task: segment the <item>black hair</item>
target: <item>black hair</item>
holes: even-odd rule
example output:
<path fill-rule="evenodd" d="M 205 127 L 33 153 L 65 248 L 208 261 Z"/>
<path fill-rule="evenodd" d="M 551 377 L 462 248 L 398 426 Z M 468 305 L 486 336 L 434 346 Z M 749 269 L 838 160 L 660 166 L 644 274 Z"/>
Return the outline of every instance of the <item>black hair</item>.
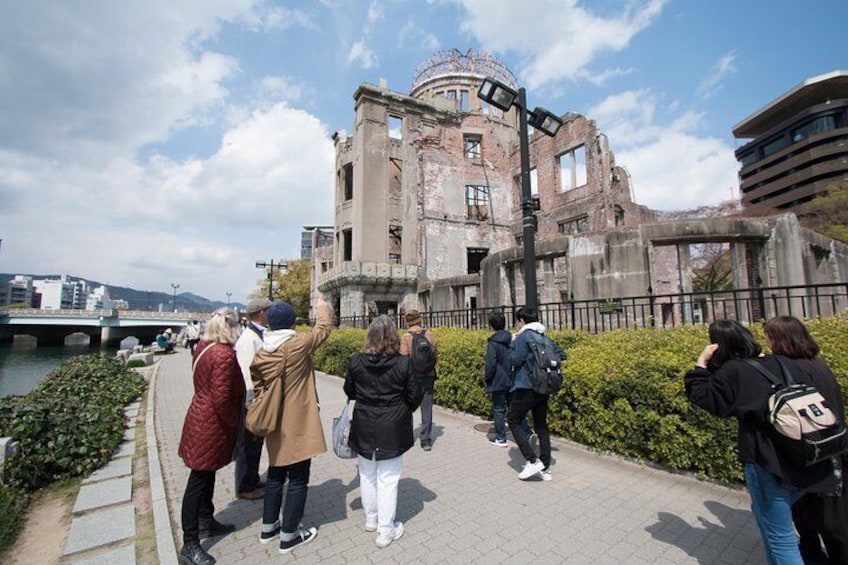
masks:
<path fill-rule="evenodd" d="M 536 309 L 532 307 L 522 307 L 518 309 L 516 314 L 516 318 L 525 322 L 525 323 L 538 322 L 538 315 Z"/>
<path fill-rule="evenodd" d="M 716 320 L 709 326 L 709 337 L 711 342 L 719 345 L 709 362 L 709 367 L 715 369 L 732 359 L 744 359 L 758 357 L 763 350 L 750 331 L 735 320 Z"/>
<path fill-rule="evenodd" d="M 498 331 L 499 330 L 504 330 L 506 325 L 505 316 L 500 312 L 493 312 L 488 319 L 488 323 L 491 329 Z"/>

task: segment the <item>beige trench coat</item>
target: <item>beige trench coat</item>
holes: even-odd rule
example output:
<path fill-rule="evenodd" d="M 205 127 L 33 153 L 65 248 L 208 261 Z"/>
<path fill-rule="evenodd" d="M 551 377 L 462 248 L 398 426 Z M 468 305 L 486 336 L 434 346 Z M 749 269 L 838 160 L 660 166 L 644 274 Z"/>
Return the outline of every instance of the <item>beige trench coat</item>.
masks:
<path fill-rule="evenodd" d="M 265 438 L 270 466 L 286 466 L 315 457 L 327 451 L 320 415 L 313 367 L 311 357 L 312 352 L 328 338 L 330 332 L 333 310 L 327 302 L 319 302 L 316 306 L 316 323 L 310 332 L 299 332 L 273 352 L 261 349 L 257 352 L 251 365 L 251 375 L 255 390 L 265 386 L 282 375 L 284 385 L 277 429 Z"/>

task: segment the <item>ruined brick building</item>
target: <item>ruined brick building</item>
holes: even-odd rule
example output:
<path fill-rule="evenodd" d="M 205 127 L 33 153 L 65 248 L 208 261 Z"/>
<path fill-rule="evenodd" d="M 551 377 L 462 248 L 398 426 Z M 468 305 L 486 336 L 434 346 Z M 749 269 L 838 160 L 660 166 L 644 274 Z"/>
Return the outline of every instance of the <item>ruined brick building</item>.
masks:
<path fill-rule="evenodd" d="M 340 318 L 400 312 L 412 308 L 435 311 L 523 304 L 523 293 L 517 109 L 504 113 L 476 97 L 482 79 L 489 75 L 517 89 L 514 74 L 490 54 L 471 50 L 465 54 L 454 49 L 438 52 L 416 69 L 409 95 L 388 89 L 387 85 L 361 84 L 354 94 L 355 119 L 351 136 L 339 131 L 333 136 L 336 152 L 335 218 L 332 247 L 313 248 L 313 302 L 319 291 L 332 298 Z M 731 246 L 736 282 L 742 288 L 757 276 L 762 284 L 802 284 L 812 281 L 848 280 L 846 246 L 820 238 L 811 243 L 793 217 L 667 222 L 660 213 L 633 202 L 629 173 L 616 163 L 608 141 L 592 119 L 568 112 L 556 137 L 530 134 L 531 189 L 538 198 L 537 268 L 540 303 L 639 295 L 649 292 L 674 292 L 687 290 L 689 245 L 704 241 L 726 241 Z"/>

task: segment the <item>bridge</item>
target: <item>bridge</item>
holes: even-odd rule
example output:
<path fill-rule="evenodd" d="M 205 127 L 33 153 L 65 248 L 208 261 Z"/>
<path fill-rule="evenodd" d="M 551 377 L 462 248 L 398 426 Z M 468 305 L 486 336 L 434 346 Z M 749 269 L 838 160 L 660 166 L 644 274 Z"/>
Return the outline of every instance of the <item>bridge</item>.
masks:
<path fill-rule="evenodd" d="M 14 340 L 15 335 L 29 335 L 35 337 L 40 345 L 63 345 L 65 338 L 72 334 L 84 334 L 89 336 L 92 344 L 99 343 L 106 346 L 116 346 L 126 337 L 136 337 L 140 343 L 148 343 L 154 340 L 156 335 L 170 327 L 176 333 L 191 320 L 205 321 L 210 317 L 210 313 L 136 311 L 111 309 L 91 310 L 68 310 L 16 309 L 0 309 L 0 342 L 9 342 Z"/>

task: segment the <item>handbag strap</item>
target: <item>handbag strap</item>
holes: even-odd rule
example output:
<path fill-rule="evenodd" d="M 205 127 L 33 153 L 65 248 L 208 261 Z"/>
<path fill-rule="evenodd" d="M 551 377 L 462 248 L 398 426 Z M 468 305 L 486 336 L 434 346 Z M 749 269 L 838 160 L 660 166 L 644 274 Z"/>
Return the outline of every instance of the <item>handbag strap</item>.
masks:
<path fill-rule="evenodd" d="M 199 361 L 204 354 L 210 349 L 211 349 L 214 344 L 211 343 L 206 345 L 202 351 L 194 358 L 192 366 L 192 371 L 194 374 L 194 372 Z"/>

